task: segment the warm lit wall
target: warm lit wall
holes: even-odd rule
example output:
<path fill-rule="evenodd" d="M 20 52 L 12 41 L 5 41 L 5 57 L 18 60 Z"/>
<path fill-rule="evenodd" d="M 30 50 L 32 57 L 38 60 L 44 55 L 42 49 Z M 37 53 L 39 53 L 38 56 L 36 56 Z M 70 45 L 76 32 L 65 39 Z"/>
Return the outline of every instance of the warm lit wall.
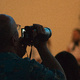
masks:
<path fill-rule="evenodd" d="M 0 0 L 0 13 L 2 13 L 10 15 L 15 19 L 16 23 L 18 23 L 22 25 L 23 28 L 26 25 L 32 25 L 34 23 L 42 24 L 42 25 L 50 27 L 52 30 L 53 34 L 51 38 L 51 43 L 52 43 L 51 47 L 51 51 L 53 55 L 54 55 L 63 50 L 66 50 L 67 45 L 69 44 L 72 31 L 75 27 L 79 27 L 79 21 L 78 17 L 80 13 L 80 0 Z"/>

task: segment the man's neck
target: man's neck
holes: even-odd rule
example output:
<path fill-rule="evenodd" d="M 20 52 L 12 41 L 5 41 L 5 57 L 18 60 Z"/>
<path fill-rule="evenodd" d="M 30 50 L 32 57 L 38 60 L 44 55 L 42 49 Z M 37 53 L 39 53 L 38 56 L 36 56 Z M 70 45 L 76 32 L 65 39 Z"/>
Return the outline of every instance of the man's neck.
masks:
<path fill-rule="evenodd" d="M 7 48 L 0 49 L 0 52 L 11 52 L 16 54 L 16 52 L 14 48 L 15 47 L 9 46 L 5 47 Z"/>

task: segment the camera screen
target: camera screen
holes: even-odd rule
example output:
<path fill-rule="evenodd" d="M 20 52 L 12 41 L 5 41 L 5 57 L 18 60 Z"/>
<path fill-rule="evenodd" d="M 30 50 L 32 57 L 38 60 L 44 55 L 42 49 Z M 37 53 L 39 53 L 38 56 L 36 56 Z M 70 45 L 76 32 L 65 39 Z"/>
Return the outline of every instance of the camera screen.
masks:
<path fill-rule="evenodd" d="M 24 36 L 25 29 L 23 27 L 21 30 L 21 37 L 25 37 Z"/>

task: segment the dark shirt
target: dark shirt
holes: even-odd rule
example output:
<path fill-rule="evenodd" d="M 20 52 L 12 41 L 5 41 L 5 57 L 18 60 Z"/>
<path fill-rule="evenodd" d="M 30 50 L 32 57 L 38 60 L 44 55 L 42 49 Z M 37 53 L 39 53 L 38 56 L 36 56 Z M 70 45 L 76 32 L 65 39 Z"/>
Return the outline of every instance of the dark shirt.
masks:
<path fill-rule="evenodd" d="M 31 60 L 28 58 L 23 59 L 19 57 L 15 54 L 13 53 L 7 52 L 5 53 L 0 53 L 0 80 L 65 80 L 64 77 L 64 76 L 59 70 L 55 70 L 54 68 L 54 70 L 50 70 L 47 68 L 45 68 L 45 67 L 34 60 Z"/>

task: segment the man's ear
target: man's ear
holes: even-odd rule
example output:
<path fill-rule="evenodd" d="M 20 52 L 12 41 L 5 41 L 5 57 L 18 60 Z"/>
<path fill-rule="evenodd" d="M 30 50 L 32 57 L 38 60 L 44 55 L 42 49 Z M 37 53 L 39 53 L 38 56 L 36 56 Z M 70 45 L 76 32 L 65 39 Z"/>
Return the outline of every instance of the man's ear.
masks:
<path fill-rule="evenodd" d="M 13 38 L 12 36 L 11 44 L 12 42 L 12 46 L 16 47 L 18 43 L 18 39 L 14 36 Z"/>

